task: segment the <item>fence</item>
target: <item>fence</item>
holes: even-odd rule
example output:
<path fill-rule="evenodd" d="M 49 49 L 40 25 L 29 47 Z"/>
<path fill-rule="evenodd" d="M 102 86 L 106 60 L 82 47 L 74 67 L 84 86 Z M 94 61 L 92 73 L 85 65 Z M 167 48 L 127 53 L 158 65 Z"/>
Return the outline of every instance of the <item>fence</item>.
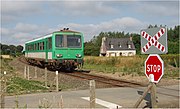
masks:
<path fill-rule="evenodd" d="M 44 85 L 47 89 L 48 88 L 52 91 L 53 84 L 55 83 L 56 85 L 56 90 L 58 93 L 59 89 L 59 82 L 58 75 L 58 71 L 55 72 L 56 75 L 54 75 L 54 79 L 49 81 L 48 80 L 48 72 L 47 74 L 48 70 L 47 72 L 47 67 L 44 68 L 44 70 L 43 69 L 39 70 L 41 73 L 42 74 L 38 75 L 39 73 L 36 66 L 35 67 L 31 67 L 31 72 L 32 72 L 31 74 L 30 71 L 30 66 L 28 65 L 29 66 L 24 66 L 24 78 L 28 80 L 32 79 L 36 79 L 35 80 L 40 78 L 44 78 L 45 79 L 41 81 L 44 81 Z M 43 72 L 43 70 L 44 71 L 44 75 Z M 34 75 L 33 73 L 34 72 Z"/>

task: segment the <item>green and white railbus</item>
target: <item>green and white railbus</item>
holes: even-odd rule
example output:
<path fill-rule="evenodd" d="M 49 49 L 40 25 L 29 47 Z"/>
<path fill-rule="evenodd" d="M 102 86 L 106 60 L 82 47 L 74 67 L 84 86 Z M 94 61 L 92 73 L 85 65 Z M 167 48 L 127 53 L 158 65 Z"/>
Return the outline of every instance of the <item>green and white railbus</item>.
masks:
<path fill-rule="evenodd" d="M 84 49 L 84 37 L 82 33 L 81 32 L 73 31 L 69 30 L 68 28 L 64 28 L 63 30 L 53 32 L 53 33 L 28 41 L 25 44 L 25 57 L 30 64 L 39 65 L 37 66 L 45 67 L 45 66 L 52 69 L 65 69 L 74 70 L 75 68 L 80 67 L 83 65 Z"/>

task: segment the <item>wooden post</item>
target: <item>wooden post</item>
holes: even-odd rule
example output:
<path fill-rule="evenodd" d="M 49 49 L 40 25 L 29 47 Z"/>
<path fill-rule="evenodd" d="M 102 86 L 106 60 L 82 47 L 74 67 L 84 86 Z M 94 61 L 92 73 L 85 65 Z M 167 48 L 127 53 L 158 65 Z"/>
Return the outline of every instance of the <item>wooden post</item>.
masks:
<path fill-rule="evenodd" d="M 29 79 L 29 64 L 27 67 L 27 71 L 28 81 Z"/>
<path fill-rule="evenodd" d="M 152 108 L 157 108 L 156 95 L 156 85 L 152 82 L 149 83 L 152 85 L 150 92 L 151 90 L 151 104 Z"/>
<path fill-rule="evenodd" d="M 154 76 L 155 75 L 151 74 L 149 76 L 150 85 L 152 86 L 150 91 L 151 93 L 151 107 L 153 108 L 157 108 L 156 97 L 156 86 L 154 82 Z"/>
<path fill-rule="evenodd" d="M 34 78 L 37 78 L 37 67 L 35 65 L 35 73 Z"/>
<path fill-rule="evenodd" d="M 45 67 L 45 87 L 47 87 L 47 67 Z"/>
<path fill-rule="evenodd" d="M 63 109 L 63 98 L 61 94 L 61 96 L 59 106 L 61 109 Z"/>
<path fill-rule="evenodd" d="M 137 108 L 145 97 L 149 91 L 152 87 L 152 84 L 149 84 L 147 88 L 144 92 L 143 94 L 138 100 L 134 106 L 134 108 Z"/>
<path fill-rule="evenodd" d="M 0 108 L 2 108 L 3 109 L 5 106 L 4 93 L 5 92 L 1 92 L 1 107 Z"/>
<path fill-rule="evenodd" d="M 147 89 L 145 90 L 143 94 L 140 98 L 136 103 L 134 106 L 134 108 L 137 108 L 142 101 L 144 99 L 150 89 L 151 97 L 151 107 L 153 108 L 157 108 L 156 95 L 156 85 L 152 82 L 154 82 L 154 75 L 152 74 L 150 74 L 148 79 L 149 79 L 150 82 Z"/>
<path fill-rule="evenodd" d="M 26 80 L 26 64 L 24 67 L 24 77 Z"/>
<path fill-rule="evenodd" d="M 3 100 L 2 102 L 3 98 L 3 91 L 2 93 L 3 89 L 2 91 L 3 87 L 2 88 L 3 83 L 2 85 L 3 77 L 1 73 L 0 74 L 0 79 L 1 77 L 0 82 L 0 108 L 3 108 L 3 102 L 2 104 Z"/>
<path fill-rule="evenodd" d="M 90 80 L 90 108 L 95 108 L 95 80 Z"/>
<path fill-rule="evenodd" d="M 59 91 L 59 87 L 58 78 L 58 71 L 56 71 L 56 91 L 58 92 Z"/>
<path fill-rule="evenodd" d="M 174 57 L 175 66 L 178 67 L 178 65 L 176 59 Z"/>
<path fill-rule="evenodd" d="M 0 96 L 1 100 L 0 99 L 1 103 L 0 105 L 2 106 L 0 108 L 4 108 L 5 106 L 5 97 L 4 99 L 5 95 L 4 94 L 6 90 L 6 76 L 5 78 L 6 74 L 6 71 L 4 71 L 4 74 L 1 80 L 1 85 L 0 83 L 1 87 L 0 85 L 1 91 L 0 95 L 1 94 Z M 3 82 L 4 80 L 4 84 Z"/>
<path fill-rule="evenodd" d="M 15 99 L 15 104 L 17 109 L 19 108 L 19 104 L 18 97 L 16 94 Z"/>
<path fill-rule="evenodd" d="M 6 75 L 6 71 L 4 71 L 4 90 L 5 94 L 7 90 L 6 84 L 7 86 L 7 80 Z"/>

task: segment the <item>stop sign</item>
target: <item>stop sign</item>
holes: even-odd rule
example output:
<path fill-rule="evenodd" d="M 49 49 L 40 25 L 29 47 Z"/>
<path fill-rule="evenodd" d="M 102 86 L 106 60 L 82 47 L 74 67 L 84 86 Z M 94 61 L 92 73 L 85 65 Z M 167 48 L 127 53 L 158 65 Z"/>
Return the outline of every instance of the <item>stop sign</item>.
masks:
<path fill-rule="evenodd" d="M 151 81 L 157 83 L 158 83 L 162 76 L 163 76 L 164 72 L 164 63 L 160 56 L 156 54 L 150 54 L 146 60 L 145 63 L 145 74 L 149 80 L 149 78 L 150 74 L 153 78 L 154 77 Z"/>

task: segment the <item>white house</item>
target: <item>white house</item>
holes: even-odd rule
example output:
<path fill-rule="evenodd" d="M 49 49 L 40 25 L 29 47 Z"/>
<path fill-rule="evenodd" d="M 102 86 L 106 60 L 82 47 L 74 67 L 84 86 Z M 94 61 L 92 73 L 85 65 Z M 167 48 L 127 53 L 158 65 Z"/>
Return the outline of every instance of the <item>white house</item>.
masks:
<path fill-rule="evenodd" d="M 100 50 L 100 56 L 108 56 L 106 57 L 115 56 L 132 56 L 136 55 L 136 50 L 132 40 L 132 37 L 128 38 L 109 38 L 103 37 L 102 40 L 102 42 Z"/>

